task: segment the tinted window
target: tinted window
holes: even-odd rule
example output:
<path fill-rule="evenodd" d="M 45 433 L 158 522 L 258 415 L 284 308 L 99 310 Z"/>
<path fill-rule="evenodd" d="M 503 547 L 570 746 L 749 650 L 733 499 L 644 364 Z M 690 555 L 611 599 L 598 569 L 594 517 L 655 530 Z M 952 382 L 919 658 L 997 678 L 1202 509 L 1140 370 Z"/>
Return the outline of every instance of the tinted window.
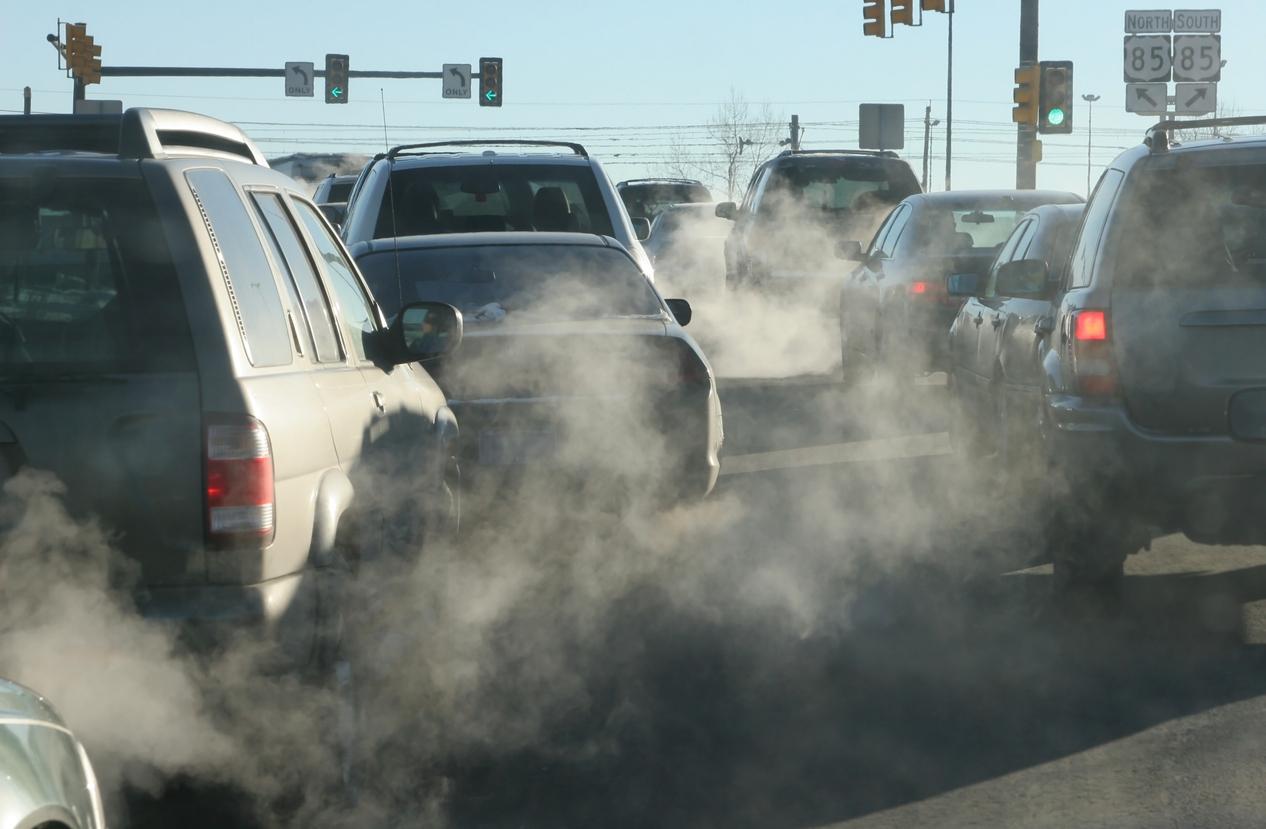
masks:
<path fill-rule="evenodd" d="M 164 232 L 149 194 L 140 180 L 45 178 L 0 179 L 0 370 L 6 373 L 69 370 L 84 372 L 181 370 L 193 367 L 192 349 L 185 311 Z"/>
<path fill-rule="evenodd" d="M 885 255 L 891 257 L 909 222 L 912 209 L 909 205 L 902 205 L 895 211 L 892 222 L 886 235 L 881 244 L 880 251 Z"/>
<path fill-rule="evenodd" d="M 919 192 L 918 185 L 906 164 L 886 159 L 869 157 L 843 158 L 824 158 L 800 157 L 793 163 L 782 163 L 775 169 L 769 188 L 769 197 L 797 203 L 806 207 L 832 211 L 889 209 L 907 196 Z"/>
<path fill-rule="evenodd" d="M 274 245 L 274 251 L 283 266 L 287 271 L 297 292 L 302 310 L 315 347 L 315 355 L 318 362 L 338 362 L 341 356 L 327 299 L 314 272 L 312 264 L 278 193 L 256 193 L 252 196 L 270 233 L 269 239 Z"/>
<path fill-rule="evenodd" d="M 901 209 L 899 208 L 890 213 L 878 230 L 875 233 L 868 249 L 868 253 L 875 253 L 882 249 L 887 237 L 901 213 Z"/>
<path fill-rule="evenodd" d="M 999 268 L 1006 263 L 1022 257 L 1021 250 L 1029 245 L 1035 235 L 1037 219 L 1029 219 L 1018 225 L 1000 250 L 990 270 L 988 282 L 983 297 L 996 297 L 996 285 Z"/>
<path fill-rule="evenodd" d="M 612 224 L 592 169 L 587 166 L 518 164 L 443 166 L 393 170 L 380 210 L 374 238 L 482 231 L 567 231 L 613 235 Z"/>
<path fill-rule="evenodd" d="M 281 301 L 272 269 L 256 230 L 232 181 L 219 170 L 195 170 L 187 173 L 187 178 L 205 213 L 226 280 L 235 298 L 248 357 L 253 365 L 263 367 L 289 364 L 292 360 L 292 350 Z"/>
<path fill-rule="evenodd" d="M 469 321 L 505 316 L 558 319 L 576 319 L 616 316 L 661 314 L 660 302 L 648 282 L 628 256 L 612 248 L 544 245 L 469 246 L 399 251 L 400 279 L 397 283 L 396 254 L 388 250 L 362 257 L 359 264 L 384 311 L 392 315 L 404 303 L 427 300 L 451 303 L 463 311 Z"/>
<path fill-rule="evenodd" d="M 1110 168 L 1102 176 L 1086 208 L 1078 239 L 1069 260 L 1069 282 L 1072 287 L 1084 287 L 1090 284 L 1091 272 L 1100 243 L 1105 221 L 1109 214 L 1123 178 L 1123 173 Z"/>
<path fill-rule="evenodd" d="M 314 208 L 304 202 L 295 202 L 298 211 L 322 259 L 328 283 L 336 294 L 339 312 L 345 335 L 353 350 L 361 360 L 366 360 L 366 342 L 377 329 L 373 309 L 367 300 L 351 265 L 344 256 L 335 239 L 326 228 Z"/>
<path fill-rule="evenodd" d="M 636 217 L 654 218 L 670 206 L 675 204 L 711 201 L 711 194 L 703 184 L 680 182 L 630 184 L 621 190 L 620 195 L 630 215 Z"/>
<path fill-rule="evenodd" d="M 1122 194 L 1112 234 L 1122 242 L 1115 245 L 1114 285 L 1165 288 L 1204 288 L 1266 284 L 1266 165 L 1237 164 L 1232 166 L 1193 166 L 1143 171 Z M 1182 211 L 1174 211 L 1174 205 L 1183 205 Z"/>
<path fill-rule="evenodd" d="M 332 203 L 346 202 L 351 193 L 355 180 L 352 179 L 340 182 L 336 181 L 330 187 L 325 200 Z"/>

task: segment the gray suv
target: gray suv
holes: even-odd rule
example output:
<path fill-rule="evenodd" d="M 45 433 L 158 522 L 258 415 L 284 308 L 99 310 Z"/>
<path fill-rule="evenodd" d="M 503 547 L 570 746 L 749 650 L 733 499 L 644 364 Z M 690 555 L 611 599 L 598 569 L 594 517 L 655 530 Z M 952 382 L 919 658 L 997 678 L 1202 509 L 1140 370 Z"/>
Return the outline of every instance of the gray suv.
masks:
<path fill-rule="evenodd" d="M 1169 135 L 1187 128 L 1266 123 L 1264 118 L 1163 122 L 1150 131 L 1145 145 L 1123 152 L 1104 172 L 1086 208 L 1075 243 L 1051 301 L 1054 310 L 1034 322 L 1043 389 L 1035 412 L 1016 411 L 1015 424 L 1036 424 L 1036 443 L 1066 489 L 1052 502 L 1060 517 L 1052 551 L 1057 584 L 1113 588 L 1121 582 L 1123 559 L 1159 533 L 1183 532 L 1197 542 L 1216 544 L 1266 543 L 1266 139 L 1258 137 L 1173 144 Z M 1031 282 L 1042 286 L 1047 275 L 1036 272 Z"/>
<path fill-rule="evenodd" d="M 289 656 L 307 657 L 336 629 L 338 607 L 322 593 L 346 559 L 443 531 L 453 522 L 456 421 L 431 377 L 413 362 L 446 349 L 460 337 L 460 317 L 449 306 L 411 306 L 389 327 L 338 237 L 295 181 L 270 169 L 254 144 L 234 126 L 186 112 L 134 108 L 116 116 L 5 116 L 0 119 L 0 455 L 3 477 L 27 466 L 52 472 L 65 483 L 69 508 L 102 521 L 134 564 L 128 567 L 142 612 L 180 622 L 197 644 L 245 627 L 267 635 Z"/>

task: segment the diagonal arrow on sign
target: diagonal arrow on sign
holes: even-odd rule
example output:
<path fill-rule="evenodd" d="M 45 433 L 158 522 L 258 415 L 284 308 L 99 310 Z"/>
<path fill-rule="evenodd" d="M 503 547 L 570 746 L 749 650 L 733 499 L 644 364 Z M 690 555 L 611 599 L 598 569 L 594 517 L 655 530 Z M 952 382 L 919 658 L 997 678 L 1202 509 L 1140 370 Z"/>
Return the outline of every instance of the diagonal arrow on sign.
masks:
<path fill-rule="evenodd" d="M 1157 102 L 1151 97 L 1145 89 L 1135 89 L 1137 100 L 1146 102 L 1153 107 L 1157 106 Z"/>
<path fill-rule="evenodd" d="M 1193 106 L 1198 101 L 1208 97 L 1208 87 L 1201 87 L 1200 89 L 1196 90 L 1192 97 L 1185 102 L 1184 107 L 1189 108 Z"/>

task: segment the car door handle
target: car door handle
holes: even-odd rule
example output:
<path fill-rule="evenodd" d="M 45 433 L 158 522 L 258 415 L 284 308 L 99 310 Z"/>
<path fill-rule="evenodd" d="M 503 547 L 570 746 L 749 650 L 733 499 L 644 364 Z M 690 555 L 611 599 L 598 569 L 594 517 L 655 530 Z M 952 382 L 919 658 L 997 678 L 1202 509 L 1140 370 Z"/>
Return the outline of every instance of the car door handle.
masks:
<path fill-rule="evenodd" d="M 386 409 L 384 397 L 381 392 L 375 391 L 372 394 L 375 406 L 380 413 L 385 413 Z"/>
<path fill-rule="evenodd" d="M 1004 324 L 1005 320 L 1004 316 L 1000 314 L 993 316 L 991 323 L 992 327 L 996 329 L 1000 327 Z"/>
<path fill-rule="evenodd" d="M 978 327 L 982 324 L 983 320 L 983 314 L 977 314 L 973 319 L 974 324 Z"/>

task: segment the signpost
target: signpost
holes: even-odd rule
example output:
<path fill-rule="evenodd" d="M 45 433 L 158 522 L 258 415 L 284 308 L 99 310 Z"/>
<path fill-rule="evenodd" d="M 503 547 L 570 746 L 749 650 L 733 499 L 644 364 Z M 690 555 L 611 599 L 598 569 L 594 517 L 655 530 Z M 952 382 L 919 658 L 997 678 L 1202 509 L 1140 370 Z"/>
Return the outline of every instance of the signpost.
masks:
<path fill-rule="evenodd" d="M 904 104 L 859 104 L 859 149 L 904 149 Z"/>
<path fill-rule="evenodd" d="M 1123 76 L 1126 83 L 1126 111 L 1146 116 L 1201 115 L 1216 112 L 1217 88 L 1222 66 L 1221 43 L 1222 14 L 1220 9 L 1178 9 L 1174 10 L 1132 10 L 1124 13 L 1124 63 Z M 1169 95 L 1169 83 L 1175 81 L 1175 95 Z"/>
<path fill-rule="evenodd" d="M 468 64 L 442 64 L 442 98 L 447 99 L 469 99 L 471 95 L 471 84 L 472 66 Z"/>
<path fill-rule="evenodd" d="M 284 71 L 285 93 L 287 97 L 314 97 L 315 66 L 313 62 L 286 62 Z"/>

